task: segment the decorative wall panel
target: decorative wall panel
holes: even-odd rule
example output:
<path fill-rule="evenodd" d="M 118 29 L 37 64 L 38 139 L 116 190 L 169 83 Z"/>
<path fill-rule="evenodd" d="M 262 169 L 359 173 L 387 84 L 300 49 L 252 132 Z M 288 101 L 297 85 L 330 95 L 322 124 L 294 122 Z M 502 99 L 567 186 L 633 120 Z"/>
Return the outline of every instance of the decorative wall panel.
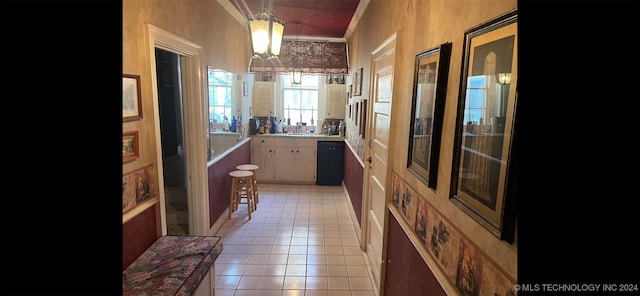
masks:
<path fill-rule="evenodd" d="M 284 40 L 282 46 L 280 56 L 277 58 L 264 59 L 257 57 L 252 58 L 249 69 L 250 72 L 289 72 L 292 68 L 299 67 L 305 73 L 334 74 L 348 74 L 347 51 L 347 44 L 343 42 L 288 41 Z"/>

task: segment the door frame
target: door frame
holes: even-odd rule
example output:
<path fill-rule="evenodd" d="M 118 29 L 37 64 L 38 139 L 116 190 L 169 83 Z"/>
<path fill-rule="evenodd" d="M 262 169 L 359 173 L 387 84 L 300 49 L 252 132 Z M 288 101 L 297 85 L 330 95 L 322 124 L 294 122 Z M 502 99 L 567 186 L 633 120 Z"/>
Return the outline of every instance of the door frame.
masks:
<path fill-rule="evenodd" d="M 147 37 L 150 62 L 150 72 L 152 91 L 156 151 L 160 208 L 160 220 L 163 236 L 167 234 L 166 215 L 166 203 L 164 189 L 164 183 L 159 111 L 155 53 L 155 48 L 160 48 L 178 54 L 180 58 L 180 68 L 182 88 L 182 95 L 186 165 L 187 182 L 186 183 L 187 191 L 189 230 L 189 235 L 207 235 L 209 218 L 207 165 L 206 122 L 204 109 L 206 110 L 204 74 L 202 70 L 202 47 L 194 43 L 147 23 L 145 32 Z"/>
<path fill-rule="evenodd" d="M 364 144 L 365 151 L 363 161 L 365 177 L 363 179 L 363 198 L 361 208 L 362 218 L 360 247 L 366 254 L 367 250 L 367 243 L 369 239 L 369 224 L 368 226 L 369 216 L 368 209 L 370 205 L 371 201 L 369 186 L 370 182 L 367 157 L 371 157 L 371 149 L 370 142 L 372 139 L 373 129 L 372 111 L 372 107 L 375 100 L 374 96 L 376 93 L 374 89 L 377 83 L 373 83 L 376 75 L 375 66 L 376 61 L 380 58 L 387 55 L 391 51 L 396 52 L 397 46 L 397 32 L 395 32 L 385 40 L 375 49 L 370 53 L 370 63 L 368 95 L 366 115 L 366 124 Z M 379 296 L 384 294 L 384 287 L 386 267 L 386 254 L 389 211 L 386 203 L 390 200 L 390 191 L 385 190 L 385 194 L 384 217 L 382 235 L 383 239 L 381 252 L 382 260 L 380 275 L 380 282 L 378 287 L 373 287 Z M 390 188 L 390 177 L 392 172 L 393 162 L 393 144 L 388 147 L 387 165 L 386 169 L 387 173 L 385 188 Z M 392 101 L 390 113 L 390 128 L 393 128 L 392 113 L 393 115 Z M 395 66 L 396 62 L 394 61 L 393 73 L 395 71 Z M 364 257 L 369 260 L 368 254 Z M 395 94 L 395 88 L 391 95 Z M 368 266 L 373 267 L 370 262 Z M 390 140 L 392 140 L 390 132 Z"/>

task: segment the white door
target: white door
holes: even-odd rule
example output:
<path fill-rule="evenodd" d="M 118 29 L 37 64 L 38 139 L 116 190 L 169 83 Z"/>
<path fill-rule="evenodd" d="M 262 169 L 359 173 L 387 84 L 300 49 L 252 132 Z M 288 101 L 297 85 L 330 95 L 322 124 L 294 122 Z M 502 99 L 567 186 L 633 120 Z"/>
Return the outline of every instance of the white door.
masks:
<path fill-rule="evenodd" d="M 362 241 L 366 243 L 364 247 L 370 263 L 378 294 L 383 290 L 385 251 L 385 230 L 387 223 L 387 214 L 386 205 L 387 197 L 386 190 L 388 182 L 387 177 L 391 166 L 388 161 L 389 149 L 389 137 L 391 118 L 393 79 L 393 72 L 395 53 L 395 34 L 372 53 L 372 66 L 370 80 L 370 91 L 367 116 L 368 124 L 365 139 L 367 146 L 365 152 L 365 164 L 364 199 L 363 206 L 365 210 L 364 237 Z"/>

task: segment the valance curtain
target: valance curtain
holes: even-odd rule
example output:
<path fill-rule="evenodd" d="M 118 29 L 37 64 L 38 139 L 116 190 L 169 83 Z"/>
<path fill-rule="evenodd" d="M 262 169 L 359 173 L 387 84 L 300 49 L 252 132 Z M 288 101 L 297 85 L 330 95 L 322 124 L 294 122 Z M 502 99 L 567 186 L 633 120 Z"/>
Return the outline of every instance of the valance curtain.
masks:
<path fill-rule="evenodd" d="M 258 57 L 253 57 L 250 63 L 249 72 L 253 73 L 258 72 L 270 72 L 274 73 L 281 72 L 290 72 L 292 68 L 297 67 L 301 68 L 304 73 L 329 74 L 348 74 L 347 47 L 345 42 L 337 42 L 291 41 L 283 40 L 281 52 L 278 58 L 263 59 Z"/>

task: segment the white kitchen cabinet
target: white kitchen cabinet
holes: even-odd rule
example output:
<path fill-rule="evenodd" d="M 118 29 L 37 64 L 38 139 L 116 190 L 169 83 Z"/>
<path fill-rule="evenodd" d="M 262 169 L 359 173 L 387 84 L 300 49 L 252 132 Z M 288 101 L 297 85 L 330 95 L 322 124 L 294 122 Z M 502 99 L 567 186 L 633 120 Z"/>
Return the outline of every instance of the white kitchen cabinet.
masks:
<path fill-rule="evenodd" d="M 277 147 L 276 160 L 277 166 L 276 177 L 276 181 L 296 183 L 314 183 L 315 181 L 316 153 L 316 149 L 307 147 Z"/>
<path fill-rule="evenodd" d="M 343 84 L 328 84 L 326 94 L 326 113 L 325 118 L 340 119 L 345 119 L 346 99 L 346 86 Z"/>
<path fill-rule="evenodd" d="M 252 141 L 252 163 L 257 165 L 260 167 L 256 172 L 256 177 L 257 181 L 271 182 L 275 181 L 276 171 L 276 163 L 275 154 L 276 156 L 275 147 L 275 139 L 265 138 L 253 138 Z"/>
<path fill-rule="evenodd" d="M 277 165 L 276 172 L 276 180 L 280 182 L 301 183 L 315 183 L 316 151 L 316 139 L 311 138 L 305 139 L 278 138 L 276 145 L 276 161 Z"/>
<path fill-rule="evenodd" d="M 275 113 L 275 82 L 265 81 L 255 81 L 254 86 L 252 102 L 253 108 L 253 117 L 273 117 Z"/>

